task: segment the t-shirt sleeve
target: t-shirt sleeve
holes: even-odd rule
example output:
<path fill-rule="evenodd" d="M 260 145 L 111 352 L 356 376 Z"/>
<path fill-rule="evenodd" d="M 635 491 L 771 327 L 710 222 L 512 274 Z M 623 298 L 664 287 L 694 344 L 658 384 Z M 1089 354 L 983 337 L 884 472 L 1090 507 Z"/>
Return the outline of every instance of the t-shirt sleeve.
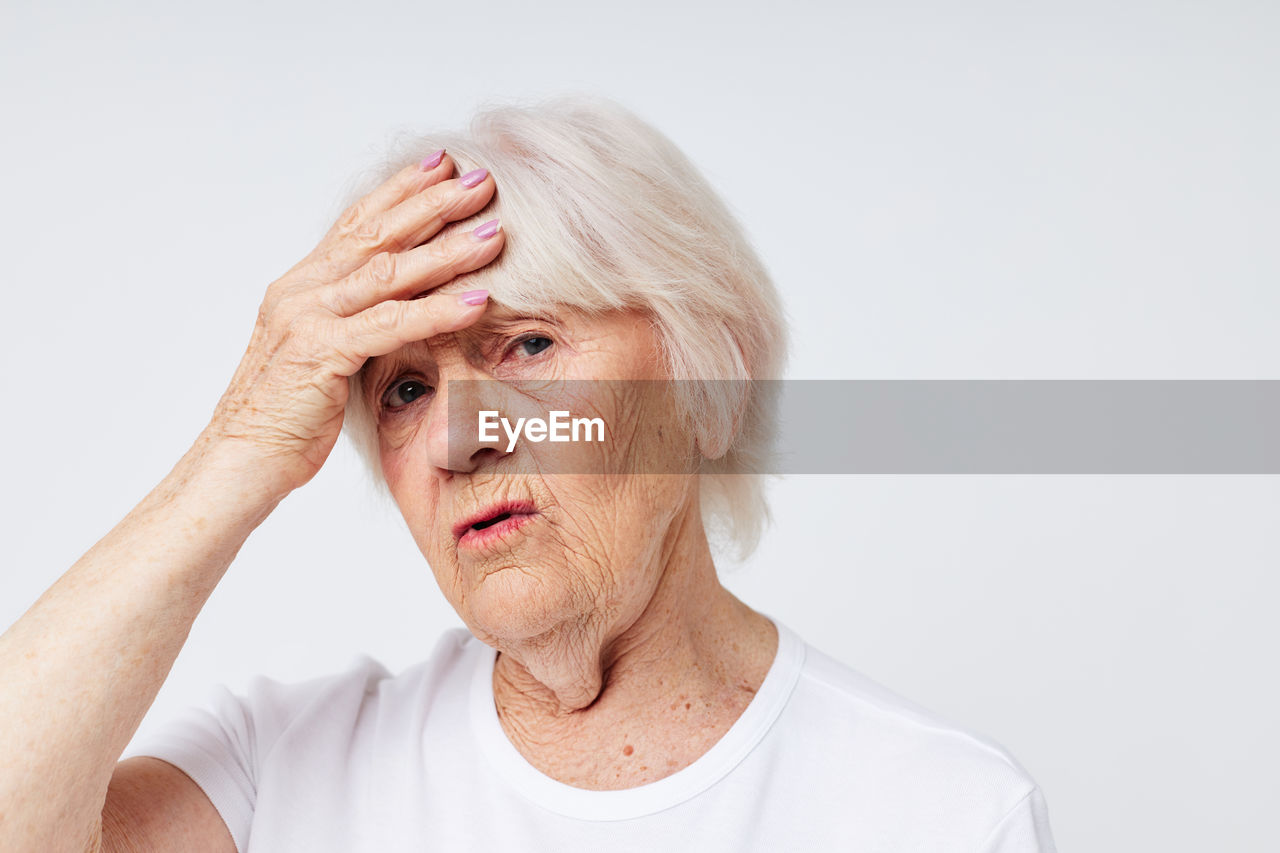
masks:
<path fill-rule="evenodd" d="M 1050 829 L 1047 805 L 1040 789 L 1036 786 L 1005 815 L 980 848 L 979 853 L 1056 853 L 1056 847 Z"/>
<path fill-rule="evenodd" d="M 254 717 L 246 701 L 220 686 L 211 693 L 205 707 L 194 707 L 169 720 L 154 733 L 129 748 L 125 756 L 149 756 L 159 758 L 181 769 L 202 789 L 224 821 L 239 851 L 246 851 L 254 808 L 258 762 L 258 745 Z"/>
<path fill-rule="evenodd" d="M 212 691 L 203 707 L 194 707 L 171 719 L 127 749 L 126 756 L 150 756 L 164 760 L 182 770 L 202 789 L 222 818 L 240 852 L 247 850 L 261 779 L 278 746 L 288 741 L 281 749 L 304 749 L 317 742 L 349 735 L 352 722 L 357 716 L 369 685 L 390 674 L 378 661 L 360 654 L 343 672 L 306 681 L 286 684 L 259 675 L 251 680 L 244 695 L 237 695 L 221 685 Z"/>

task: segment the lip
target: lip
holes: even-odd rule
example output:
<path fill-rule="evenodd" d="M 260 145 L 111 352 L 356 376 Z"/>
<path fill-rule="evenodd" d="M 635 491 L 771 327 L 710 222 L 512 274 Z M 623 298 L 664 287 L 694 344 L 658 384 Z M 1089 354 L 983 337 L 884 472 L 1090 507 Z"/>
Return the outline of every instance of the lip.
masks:
<path fill-rule="evenodd" d="M 517 501 L 513 500 L 494 503 L 464 518 L 454 525 L 452 529 L 453 534 L 460 547 L 477 547 L 489 544 L 502 538 L 508 533 L 524 525 L 538 514 L 535 506 L 529 501 Z M 473 525 L 504 514 L 509 517 L 476 530 Z"/>

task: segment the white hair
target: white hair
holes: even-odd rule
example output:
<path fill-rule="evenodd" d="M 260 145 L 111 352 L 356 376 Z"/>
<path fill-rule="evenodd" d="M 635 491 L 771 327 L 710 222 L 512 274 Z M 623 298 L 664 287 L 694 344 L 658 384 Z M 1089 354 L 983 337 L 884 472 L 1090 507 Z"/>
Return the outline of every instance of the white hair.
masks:
<path fill-rule="evenodd" d="M 501 217 L 507 245 L 495 261 L 465 276 L 467 288 L 487 288 L 492 300 L 515 310 L 543 314 L 560 306 L 595 312 L 636 308 L 651 316 L 669 377 L 677 381 L 677 403 L 703 454 L 700 493 L 702 517 L 713 542 L 745 558 L 754 548 L 769 517 L 763 482 L 778 416 L 773 395 L 757 393 L 757 380 L 780 379 L 785 357 L 785 322 L 777 291 L 736 219 L 692 163 L 668 138 L 619 104 L 599 96 L 564 96 L 530 106 L 501 106 L 476 114 L 469 133 L 434 133 L 400 140 L 347 205 L 409 163 L 443 147 L 461 172 L 484 166 L 495 176 L 497 192 L 482 218 Z M 363 399 L 361 373 L 353 376 L 343 429 L 372 474 L 376 490 L 389 497 L 381 469 L 375 420 Z M 447 231 L 470 223 L 451 223 Z"/>

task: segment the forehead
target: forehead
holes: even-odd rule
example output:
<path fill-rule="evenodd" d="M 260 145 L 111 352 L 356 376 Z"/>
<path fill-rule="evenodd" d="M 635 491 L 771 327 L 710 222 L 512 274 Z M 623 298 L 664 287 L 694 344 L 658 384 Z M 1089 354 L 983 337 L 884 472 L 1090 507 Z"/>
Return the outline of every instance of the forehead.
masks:
<path fill-rule="evenodd" d="M 490 302 L 481 317 L 475 324 L 457 332 L 444 333 L 429 339 L 413 341 L 388 354 L 367 359 L 361 371 L 363 377 L 374 383 L 386 373 L 407 360 L 415 360 L 429 355 L 431 348 L 450 344 L 470 337 L 475 338 L 494 333 L 506 331 L 514 324 L 531 319 L 551 320 L 550 313 L 535 315 L 524 312 L 519 312 L 498 303 Z"/>

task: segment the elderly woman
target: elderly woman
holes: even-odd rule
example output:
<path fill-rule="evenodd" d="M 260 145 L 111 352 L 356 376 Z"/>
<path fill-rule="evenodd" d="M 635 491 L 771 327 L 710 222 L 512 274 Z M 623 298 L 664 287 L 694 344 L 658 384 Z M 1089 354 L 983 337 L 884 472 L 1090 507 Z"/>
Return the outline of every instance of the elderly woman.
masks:
<path fill-rule="evenodd" d="M 0 846 L 3 850 L 637 850 L 1052 851 L 1045 803 L 1035 783 L 1000 746 L 950 725 L 812 649 L 788 629 L 737 600 L 718 582 L 711 539 L 750 550 L 765 515 L 758 470 L 776 414 L 746 380 L 778 377 L 784 340 L 778 295 L 732 217 L 683 155 L 659 133 L 607 100 L 563 99 L 527 109 L 505 108 L 479 115 L 469 136 L 435 136 L 344 213 L 315 250 L 267 289 L 248 350 L 208 426 L 168 476 L 4 634 Z M 243 542 L 284 497 L 316 475 L 344 427 L 402 512 L 408 528 L 465 627 L 445 634 L 422 663 L 394 676 L 372 659 L 330 677 L 289 685 L 257 678 L 247 692 L 173 722 L 132 758 L 119 760 L 205 602 Z M 601 422 L 591 440 L 556 442 L 486 437 L 476 416 L 521 410 L 568 410 Z"/>

